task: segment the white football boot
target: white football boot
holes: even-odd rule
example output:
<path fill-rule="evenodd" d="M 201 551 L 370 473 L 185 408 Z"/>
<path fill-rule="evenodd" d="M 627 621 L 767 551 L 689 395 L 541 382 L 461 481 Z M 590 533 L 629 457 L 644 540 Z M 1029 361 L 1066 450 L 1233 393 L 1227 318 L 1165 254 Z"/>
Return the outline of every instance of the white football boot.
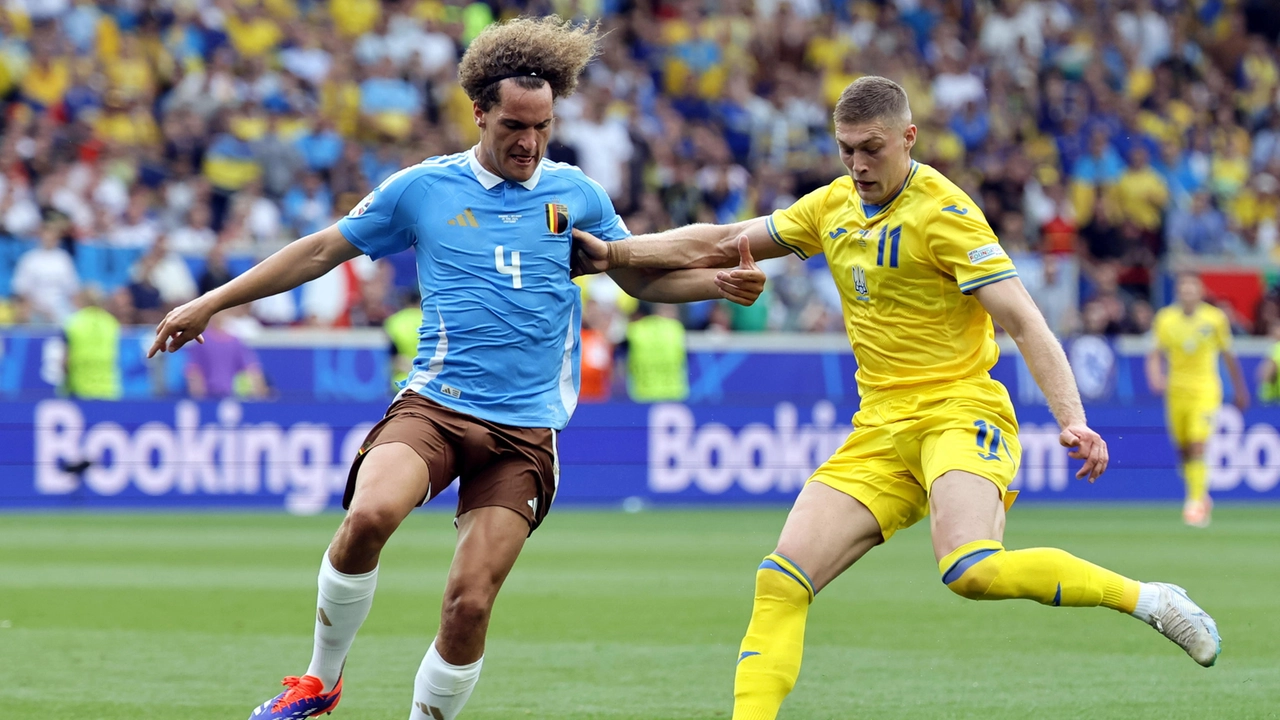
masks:
<path fill-rule="evenodd" d="M 1156 587 L 1159 591 L 1156 607 L 1147 622 L 1159 632 L 1186 651 L 1196 662 L 1205 667 L 1212 667 L 1221 651 L 1221 640 L 1215 621 L 1202 609 L 1191 600 L 1184 589 L 1176 585 L 1156 582 L 1147 584 Z"/>

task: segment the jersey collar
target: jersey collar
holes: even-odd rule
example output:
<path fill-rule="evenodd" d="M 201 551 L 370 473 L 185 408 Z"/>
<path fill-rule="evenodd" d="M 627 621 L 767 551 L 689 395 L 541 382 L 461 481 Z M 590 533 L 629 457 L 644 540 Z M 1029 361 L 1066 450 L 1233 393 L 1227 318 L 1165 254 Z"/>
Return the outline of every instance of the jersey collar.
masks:
<path fill-rule="evenodd" d="M 916 173 L 919 165 L 916 161 L 912 160 L 908 175 L 902 185 L 894 195 L 879 205 L 868 204 L 860 201 L 865 217 L 869 220 L 873 218 L 880 213 L 880 211 L 892 203 L 906 188 L 910 183 Z"/>
<path fill-rule="evenodd" d="M 473 174 L 486 190 L 490 190 L 504 182 L 503 178 L 485 169 L 477 158 L 477 145 L 468 152 L 468 161 Z M 540 179 L 542 168 L 540 161 L 532 176 L 528 180 L 517 183 L 526 189 L 531 190 L 535 189 Z"/>

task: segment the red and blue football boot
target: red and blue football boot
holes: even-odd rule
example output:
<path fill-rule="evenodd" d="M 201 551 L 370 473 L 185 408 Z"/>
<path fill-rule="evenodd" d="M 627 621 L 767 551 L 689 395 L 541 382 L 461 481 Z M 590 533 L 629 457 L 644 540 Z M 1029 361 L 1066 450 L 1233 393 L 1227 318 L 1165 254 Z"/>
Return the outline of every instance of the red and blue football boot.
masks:
<path fill-rule="evenodd" d="M 249 720 L 294 720 L 313 717 L 332 712 L 339 702 L 342 691 L 342 681 L 341 676 L 334 688 L 328 693 L 322 692 L 323 684 L 319 678 L 308 675 L 301 677 L 290 676 L 283 679 L 282 684 L 289 689 L 253 710 Z"/>

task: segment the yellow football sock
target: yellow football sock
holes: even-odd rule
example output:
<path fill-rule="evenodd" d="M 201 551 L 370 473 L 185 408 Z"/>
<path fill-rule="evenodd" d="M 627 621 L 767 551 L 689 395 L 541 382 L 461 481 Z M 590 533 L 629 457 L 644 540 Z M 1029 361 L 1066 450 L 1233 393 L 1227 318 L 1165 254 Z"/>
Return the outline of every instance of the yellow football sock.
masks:
<path fill-rule="evenodd" d="M 1088 607 L 1103 606 L 1129 613 L 1135 609 L 1138 599 L 1140 583 L 1054 548 L 1034 548 L 1007 552 L 999 542 L 984 540 L 965 544 L 945 557 L 939 564 L 943 582 L 952 590 L 963 597 L 979 600 L 993 600 L 1023 598 L 1054 606 Z"/>
<path fill-rule="evenodd" d="M 1186 496 L 1188 500 L 1193 501 L 1203 500 L 1207 494 L 1208 475 L 1207 466 L 1203 459 L 1194 459 L 1184 462 L 1182 469 L 1186 488 Z"/>
<path fill-rule="evenodd" d="M 753 611 L 747 632 L 741 646 L 735 675 L 733 720 L 774 720 L 784 699 L 794 686 L 800 670 L 807 613 L 814 596 L 812 584 L 800 568 L 784 556 L 770 553 L 758 569 Z"/>

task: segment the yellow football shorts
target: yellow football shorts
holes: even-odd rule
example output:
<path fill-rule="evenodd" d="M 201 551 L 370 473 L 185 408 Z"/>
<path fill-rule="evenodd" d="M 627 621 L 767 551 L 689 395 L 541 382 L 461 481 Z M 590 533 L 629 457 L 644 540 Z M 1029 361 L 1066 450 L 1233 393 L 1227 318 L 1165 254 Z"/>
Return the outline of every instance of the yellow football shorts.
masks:
<path fill-rule="evenodd" d="M 1199 393 L 1171 392 L 1167 394 L 1166 409 L 1168 431 L 1175 445 L 1181 447 L 1189 444 L 1206 442 L 1212 433 L 1222 400 L 1220 393 Z"/>
<path fill-rule="evenodd" d="M 925 387 L 876 393 L 853 418 L 855 428 L 838 451 L 816 470 L 808 482 L 820 482 L 849 495 L 868 507 L 879 522 L 885 541 L 897 530 L 911 526 L 928 514 L 928 492 L 935 479 L 955 469 L 987 478 L 996 485 L 1007 508 L 1018 493 L 1006 490 L 1016 475 L 1021 455 L 1017 421 L 1005 386 L 991 379 L 969 379 Z"/>

